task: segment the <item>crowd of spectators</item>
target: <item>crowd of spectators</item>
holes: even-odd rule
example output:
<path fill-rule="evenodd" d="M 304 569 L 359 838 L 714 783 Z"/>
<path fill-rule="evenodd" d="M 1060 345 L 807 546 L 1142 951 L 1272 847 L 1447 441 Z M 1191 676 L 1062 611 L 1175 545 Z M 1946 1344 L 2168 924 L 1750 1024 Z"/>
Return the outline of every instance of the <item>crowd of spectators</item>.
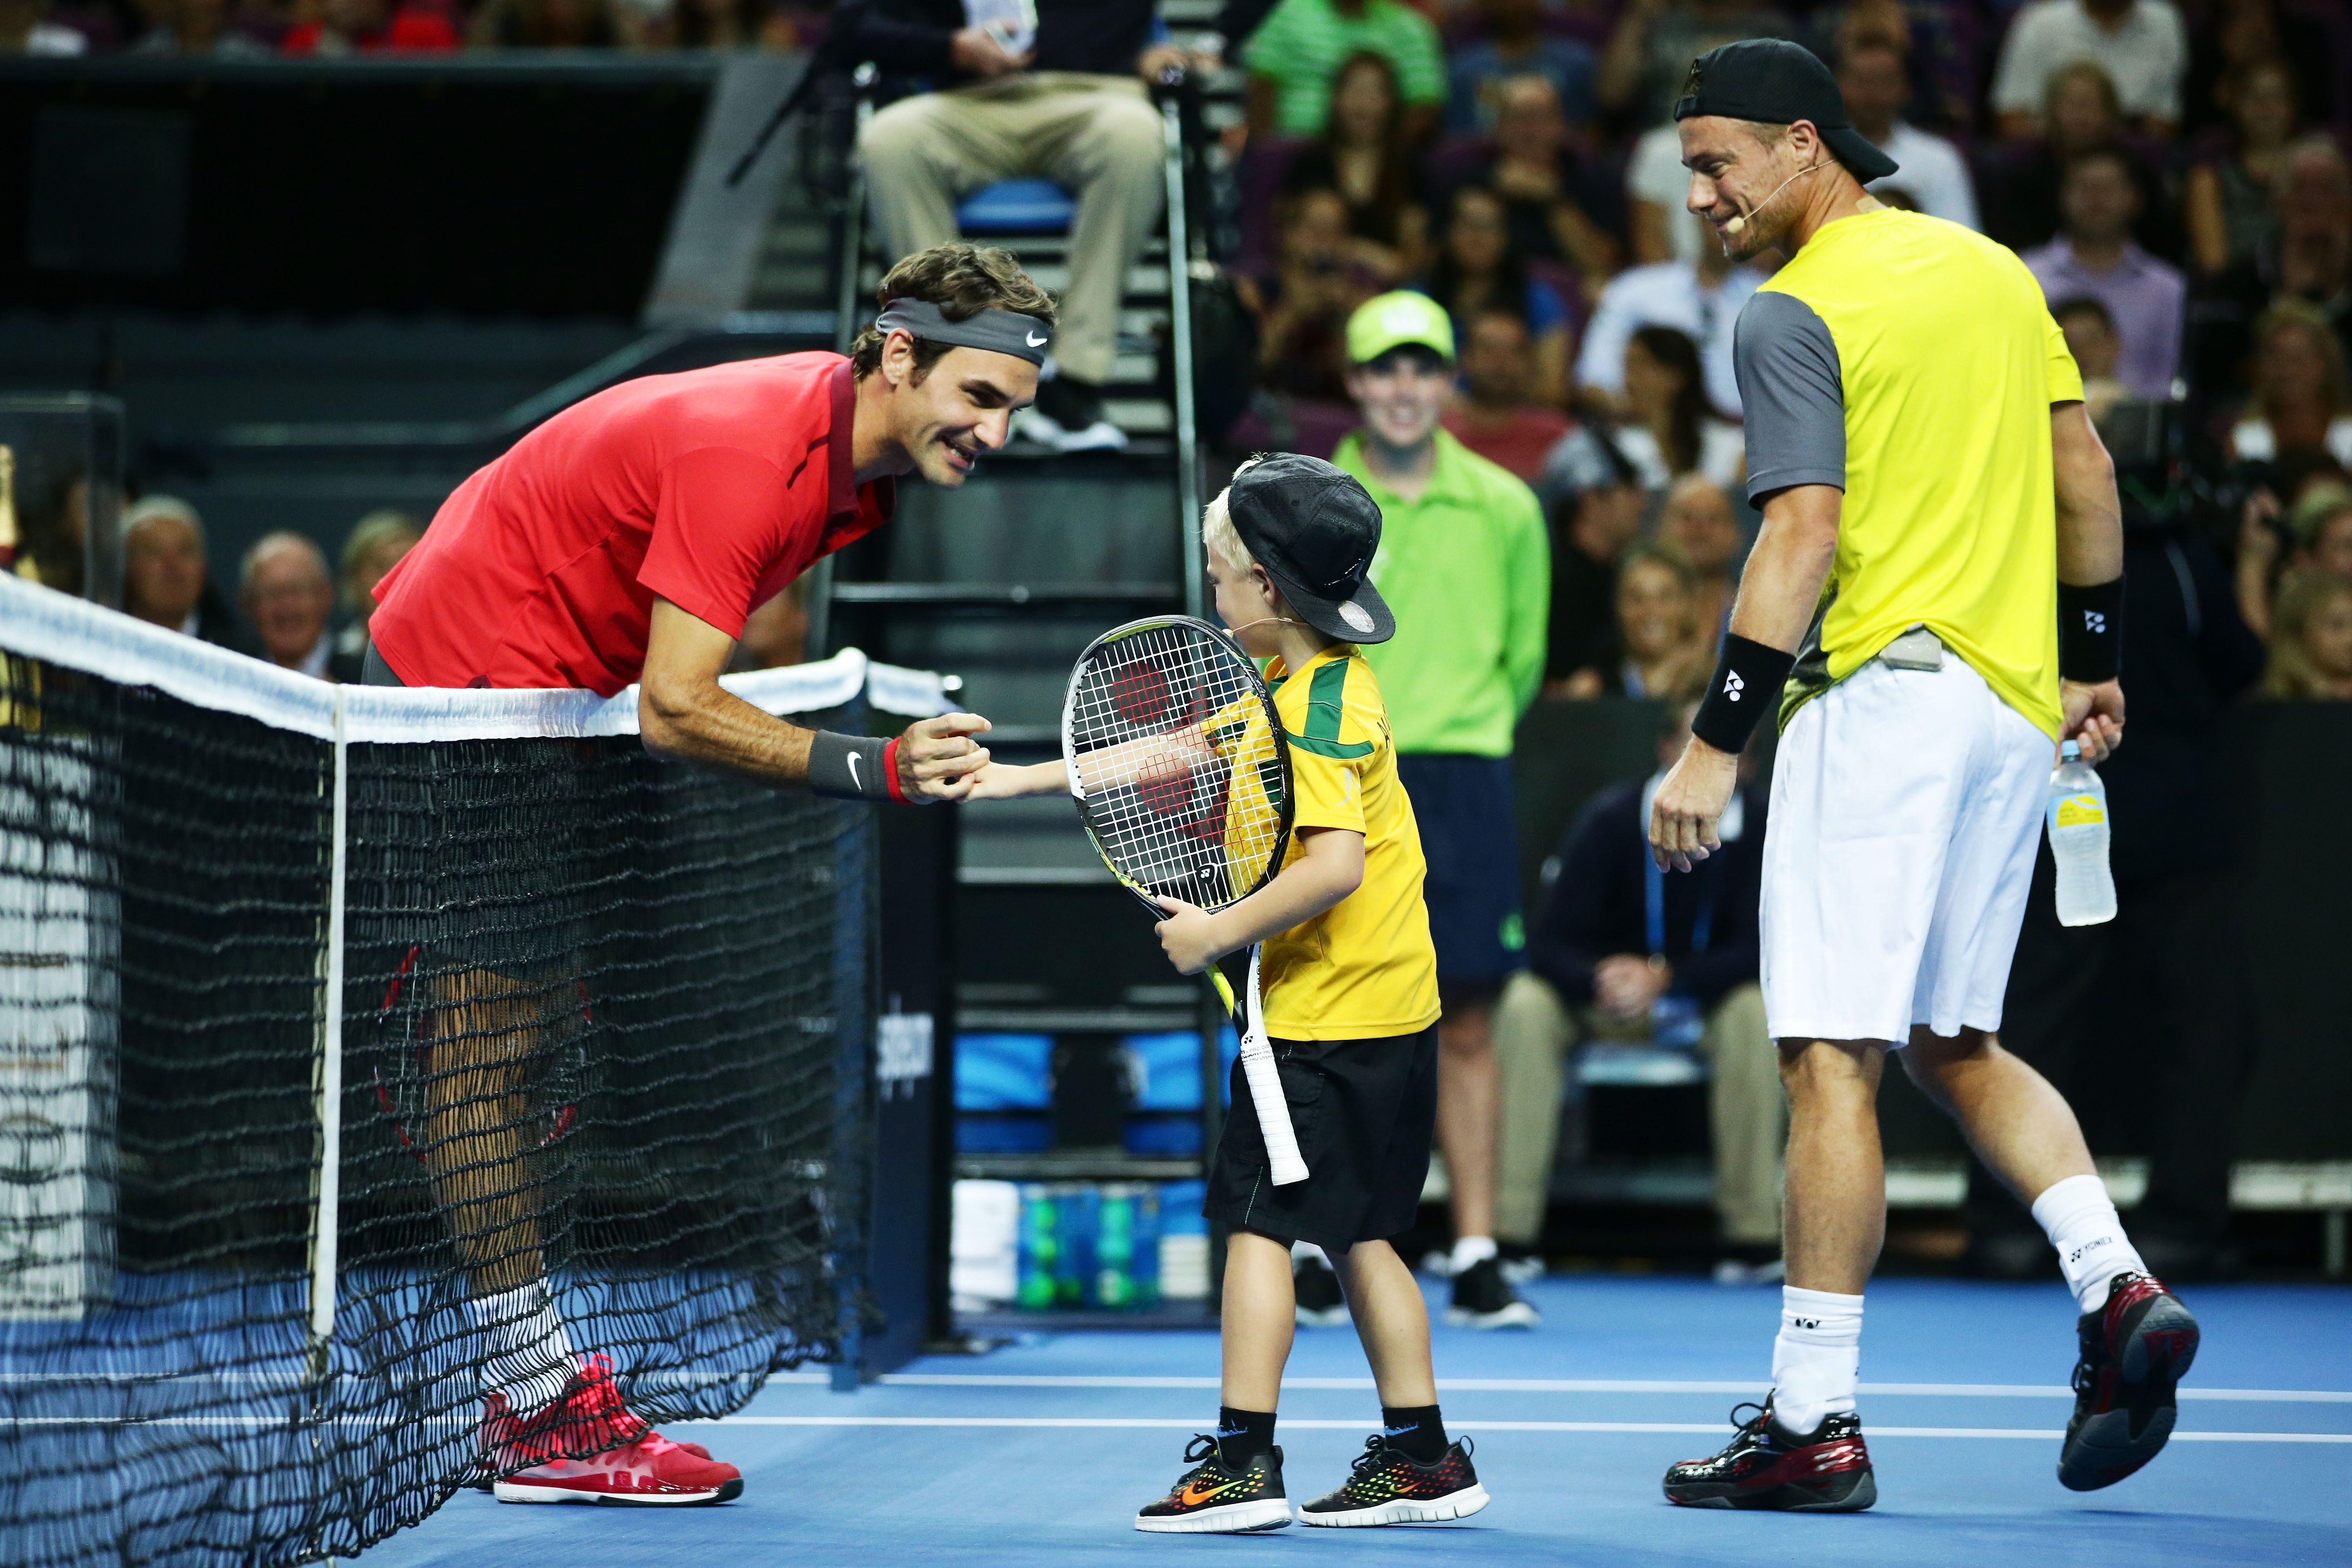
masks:
<path fill-rule="evenodd" d="M 308 677 L 352 684 L 361 679 L 374 586 L 422 537 L 422 525 L 405 513 L 389 510 L 369 513 L 351 530 L 341 551 L 340 574 L 331 569 L 327 555 L 310 535 L 287 530 L 268 533 L 249 546 L 240 563 L 235 602 L 210 576 L 205 525 L 194 507 L 176 497 L 150 493 L 126 508 L 122 515 L 125 612 L 169 630 L 245 653 Z"/>
<path fill-rule="evenodd" d="M 643 50 L 751 47 L 793 50 L 821 33 L 825 5 L 817 0 L 0 0 L 0 52 L 66 57 L 102 53 L 200 55 L 243 59 L 452 53 L 467 47 L 613 47 Z"/>
<path fill-rule="evenodd" d="M 1704 655 L 1638 654 L 1680 574 L 1703 588 L 1686 636 L 1703 643 L 1721 631 L 1717 592 L 1752 531 L 1730 351 L 1738 315 L 1770 265 L 1730 265 L 1705 224 L 1689 214 L 1671 105 L 1694 55 L 1739 37 L 1794 37 L 1832 63 L 1856 128 L 1901 164 L 1872 188 L 1885 202 L 1978 228 L 2018 250 L 2041 282 L 2084 370 L 2095 416 L 2132 399 L 2179 402 L 2194 456 L 2238 472 L 2250 494 L 2238 540 L 2240 605 L 2258 634 L 2291 622 L 2314 648 L 2285 652 L 2266 690 L 2328 693 L 2330 597 L 2311 585 L 2305 500 L 2352 481 L 2352 393 L 2344 370 L 2352 320 L 2352 11 L 2322 0 L 1242 0 L 1223 61 L 1245 81 L 1247 124 L 1225 136 L 1240 240 L 1234 289 L 1258 325 L 1256 397 L 1228 445 L 1330 452 L 1351 426 L 1343 324 L 1363 301 L 1400 286 L 1430 294 L 1451 316 L 1460 350 L 1448 432 L 1535 487 L 1546 508 L 1558 576 L 1547 689 L 1559 695 L 1651 689 Z M 844 22 L 824 0 L 0 0 L 0 50 L 309 55 L 490 47 L 795 47 Z M 1033 61 L 954 24 L 953 4 L 872 0 L 856 23 L 897 69 L 939 53 L 942 85 L 993 82 L 1085 43 L 1078 11 L 1043 6 Z M 1139 188 L 1129 199 L 1080 197 L 1106 259 L 1136 248 L 1157 200 L 1156 129 L 1133 98 L 1104 102 L 1086 140 L 1107 184 Z M 877 193 L 940 185 L 939 200 L 883 215 L 927 239 L 971 171 L 934 169 L 950 141 L 912 118 L 937 92 L 906 101 L 907 136 L 868 139 Z M 1117 444 L 1098 397 L 1112 358 L 1113 297 L 1073 315 L 1055 416 L 1072 445 Z M 1727 563 L 1695 560 L 1666 524 L 1679 496 L 1724 497 L 1736 539 Z M 257 567 L 276 605 L 287 554 Z M 1621 535 L 1628 472 L 1640 506 L 1633 536 Z M 257 627 L 265 617 L 249 581 L 237 593 Z M 1115 280 L 1119 266 L 1072 268 Z"/>
<path fill-rule="evenodd" d="M 2352 394 L 2344 371 L 2352 317 L 2352 11 L 2316 0 L 1284 0 L 1233 57 L 1248 77 L 1250 123 L 1237 148 L 1241 296 L 1259 316 L 1261 387 L 1229 444 L 1327 451 L 1349 427 L 1342 324 L 1367 298 L 1403 286 L 1445 306 L 1462 350 L 1448 432 L 1534 486 L 1546 505 L 1556 563 L 1548 693 L 1676 695 L 1708 665 L 1727 589 L 1753 530 L 1731 359 L 1735 321 L 1771 265 L 1731 265 L 1704 222 L 1690 216 L 1671 104 L 1696 54 L 1740 37 L 1789 37 L 1832 64 L 1856 128 L 1901 165 L 1872 188 L 1881 200 L 1980 230 L 2017 250 L 2041 283 L 2083 369 L 2095 418 L 2131 401 L 2173 405 L 2188 461 L 2250 493 L 2238 532 L 2240 599 L 2250 627 L 2281 636 L 2264 692 L 2331 697 L 2345 689 L 2334 629 L 2352 610 L 2321 584 L 2311 521 L 2352 469 Z"/>

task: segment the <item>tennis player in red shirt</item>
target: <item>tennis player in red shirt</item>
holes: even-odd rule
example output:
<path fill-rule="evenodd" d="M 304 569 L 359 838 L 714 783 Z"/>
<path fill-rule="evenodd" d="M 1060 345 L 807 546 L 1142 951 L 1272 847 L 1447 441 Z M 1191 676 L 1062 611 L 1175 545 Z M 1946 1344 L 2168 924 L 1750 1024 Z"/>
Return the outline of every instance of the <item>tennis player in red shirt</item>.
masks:
<path fill-rule="evenodd" d="M 733 697 L 719 683 L 748 616 L 816 561 L 889 520 L 900 474 L 955 488 L 1005 438 L 1011 414 L 1032 401 L 1055 320 L 1052 303 L 1007 253 L 952 243 L 906 258 L 881 282 L 877 321 L 843 355 L 796 353 L 625 382 L 556 415 L 463 484 L 441 508 L 423 540 L 376 587 L 366 682 L 416 687 L 583 688 L 610 697 L 637 681 L 641 736 L 649 752 L 834 797 L 917 802 L 961 800 L 990 754 L 976 739 L 988 721 L 962 712 L 920 721 L 889 741 L 801 729 Z M 540 1004 L 572 989 L 570 977 L 468 909 L 422 934 L 436 998 L 421 1146 L 467 1274 L 467 1308 L 481 1340 L 485 1405 L 479 1472 L 504 1502 L 725 1502 L 743 1489 L 737 1468 L 664 1438 L 625 1408 L 604 1355 L 575 1355 L 547 1281 L 540 1224 L 545 1204 L 518 1109 L 562 1047 Z M 530 892 L 541 918 L 559 918 L 566 892 L 553 882 Z M 530 878 L 500 852 L 504 880 Z"/>

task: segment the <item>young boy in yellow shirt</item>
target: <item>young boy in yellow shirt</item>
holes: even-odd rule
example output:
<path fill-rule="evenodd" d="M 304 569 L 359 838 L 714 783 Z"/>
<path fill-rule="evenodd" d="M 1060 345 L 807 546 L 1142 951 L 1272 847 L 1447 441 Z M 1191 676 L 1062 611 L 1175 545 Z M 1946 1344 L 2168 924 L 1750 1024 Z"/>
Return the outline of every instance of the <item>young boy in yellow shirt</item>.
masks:
<path fill-rule="evenodd" d="M 1465 1442 L 1447 1442 L 1436 1400 L 1425 1304 L 1416 1279 L 1388 1240 L 1413 1225 L 1434 1133 L 1438 1002 L 1434 957 L 1422 891 L 1425 865 L 1375 678 L 1355 646 L 1391 637 L 1394 620 L 1366 576 L 1380 537 L 1380 510 L 1355 479 L 1321 459 L 1285 454 L 1247 464 L 1205 512 L 1203 532 L 1217 610 L 1245 653 L 1261 659 L 1292 754 L 1295 834 L 1281 871 L 1261 890 L 1214 915 L 1171 898 L 1158 934 L 1172 964 L 1187 975 L 1261 941 L 1262 1007 L 1308 1179 L 1277 1188 L 1269 1178 L 1264 1138 L 1236 1063 L 1230 1115 L 1209 1173 L 1204 1214 L 1231 1226 L 1223 1295 L 1223 1405 L 1216 1435 L 1197 1436 L 1184 1456 L 1195 1468 L 1135 1517 L 1139 1531 L 1238 1533 L 1283 1528 L 1293 1521 L 1274 1434 L 1280 1380 L 1296 1327 L 1291 1248 L 1298 1240 L 1320 1246 L 1335 1264 L 1382 1402 L 1382 1424 L 1338 1489 L 1302 1506 L 1298 1518 L 1312 1525 L 1422 1523 L 1466 1516 L 1486 1506 Z M 982 769 L 971 799 L 1067 791 L 1064 763 Z"/>

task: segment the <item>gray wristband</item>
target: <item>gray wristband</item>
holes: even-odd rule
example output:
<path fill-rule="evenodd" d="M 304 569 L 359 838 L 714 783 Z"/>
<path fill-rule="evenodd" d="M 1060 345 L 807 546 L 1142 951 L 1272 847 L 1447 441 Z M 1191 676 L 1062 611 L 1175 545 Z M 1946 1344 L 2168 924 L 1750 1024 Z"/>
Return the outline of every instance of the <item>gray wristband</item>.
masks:
<path fill-rule="evenodd" d="M 885 755 L 890 742 L 883 738 L 852 736 L 820 731 L 815 733 L 809 754 L 807 781 L 811 793 L 822 797 L 886 801 L 892 798 L 887 769 L 892 760 Z"/>

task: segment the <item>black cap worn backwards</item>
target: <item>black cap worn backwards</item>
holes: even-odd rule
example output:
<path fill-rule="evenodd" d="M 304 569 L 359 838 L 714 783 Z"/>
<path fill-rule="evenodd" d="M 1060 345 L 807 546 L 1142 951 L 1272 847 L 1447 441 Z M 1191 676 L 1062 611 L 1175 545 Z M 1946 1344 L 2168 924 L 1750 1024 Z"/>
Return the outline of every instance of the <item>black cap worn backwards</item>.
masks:
<path fill-rule="evenodd" d="M 1235 476 L 1229 489 L 1228 512 L 1240 539 L 1282 593 L 1296 614 L 1324 635 L 1358 645 L 1384 642 L 1395 634 L 1393 616 L 1367 576 L 1381 538 L 1381 516 L 1377 503 L 1353 477 L 1326 460 L 1286 452 L 1253 461 Z"/>
<path fill-rule="evenodd" d="M 1898 163 L 1853 128 L 1833 74 L 1817 56 L 1798 44 L 1778 38 L 1756 38 L 1724 45 L 1695 59 L 1674 112 L 1675 121 L 1700 116 L 1717 116 L 1776 124 L 1811 121 L 1833 154 L 1860 181 L 1866 183 L 1895 174 Z"/>

